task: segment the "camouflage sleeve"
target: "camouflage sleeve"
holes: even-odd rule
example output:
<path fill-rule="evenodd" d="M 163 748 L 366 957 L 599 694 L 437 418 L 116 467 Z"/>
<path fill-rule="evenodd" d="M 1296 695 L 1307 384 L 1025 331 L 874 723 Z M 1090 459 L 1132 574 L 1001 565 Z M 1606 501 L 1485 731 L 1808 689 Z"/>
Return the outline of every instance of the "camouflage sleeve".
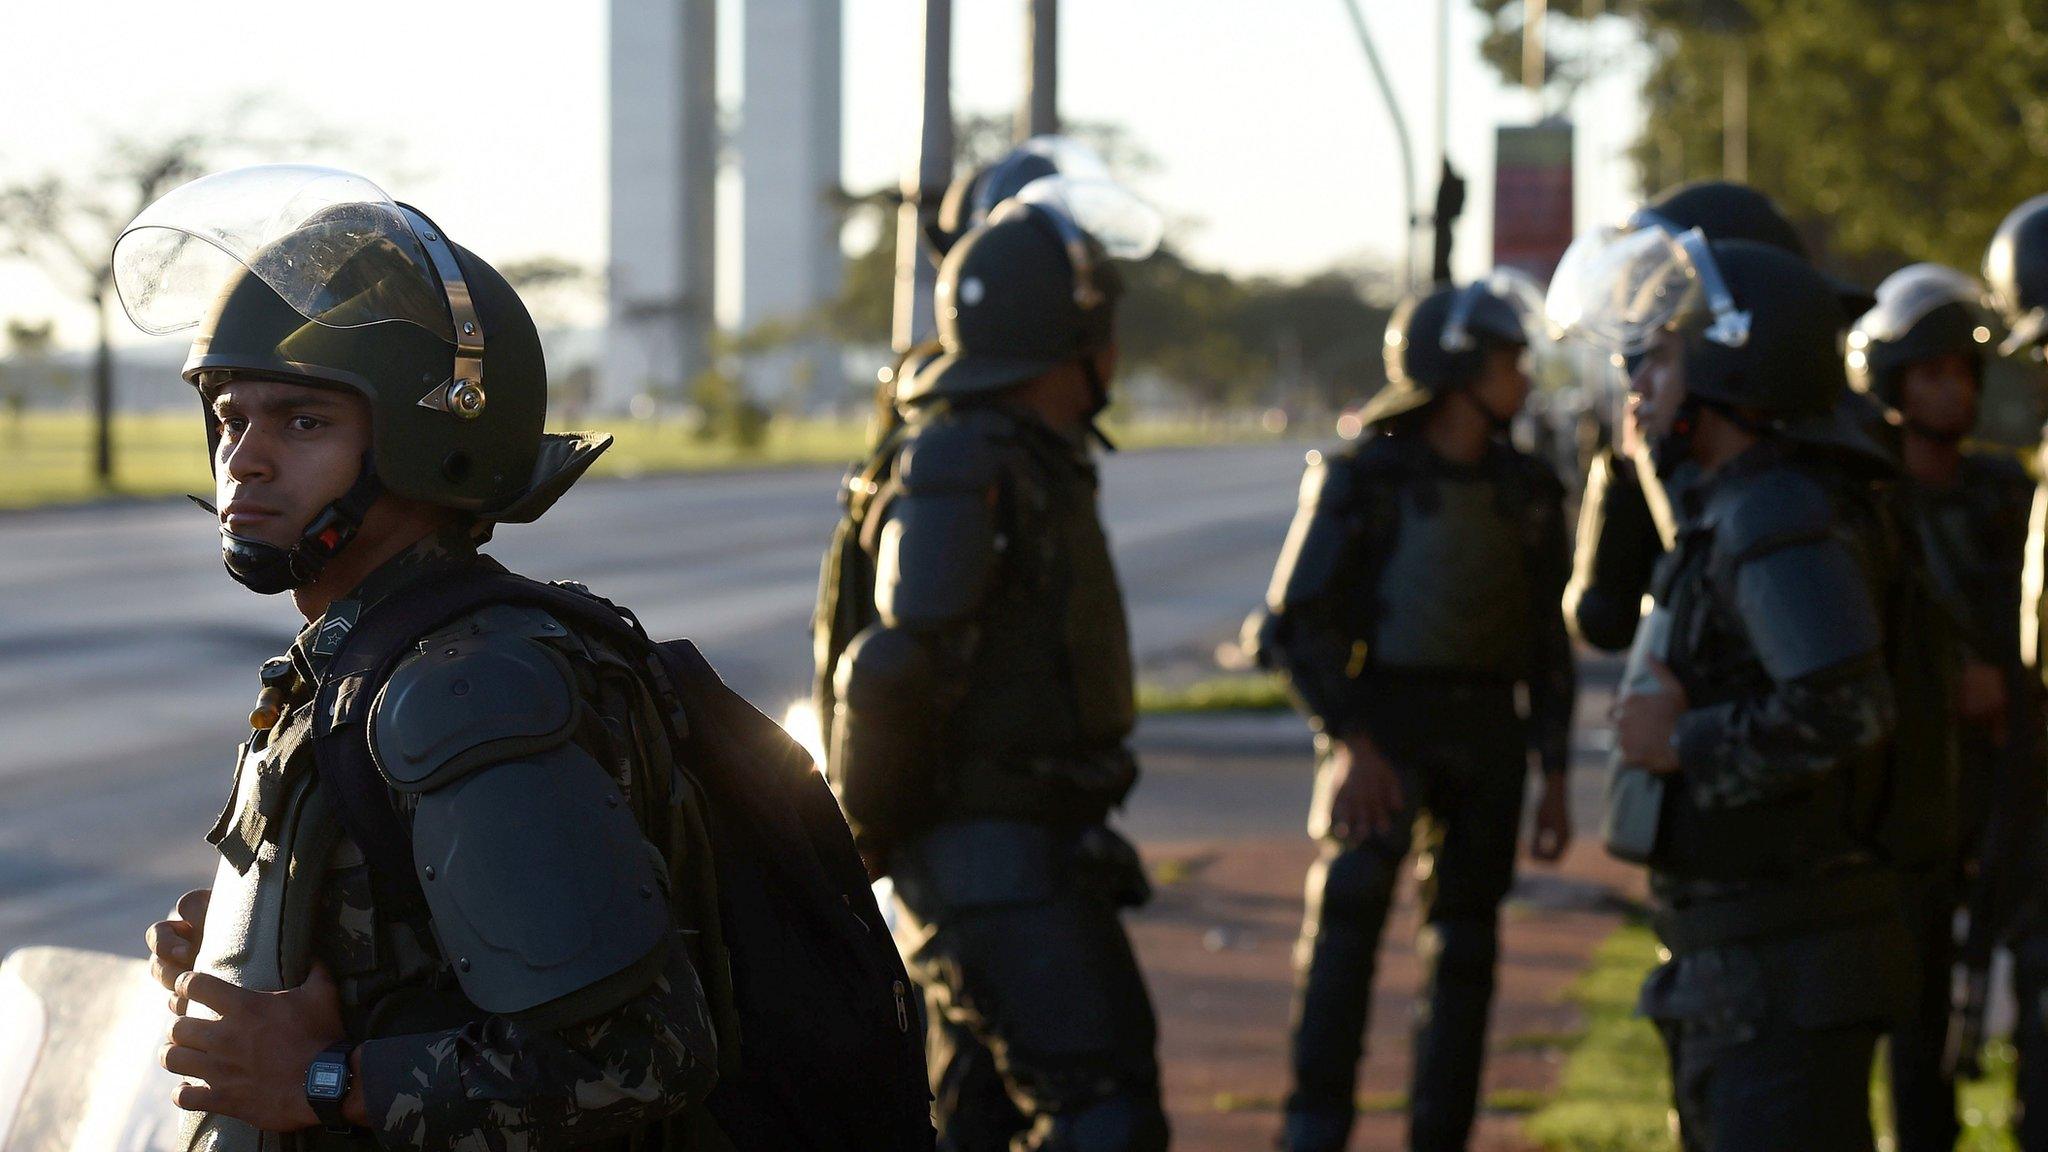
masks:
<path fill-rule="evenodd" d="M 1564 588 L 1570 577 L 1571 561 L 1560 488 L 1542 493 L 1538 522 L 1533 579 L 1535 644 L 1529 680 L 1531 744 L 1543 774 L 1557 777 L 1569 768 L 1571 727 L 1576 700 L 1576 668 L 1564 610 Z"/>
<path fill-rule="evenodd" d="M 366 1108 L 382 1147 L 422 1152 L 552 1152 L 624 1136 L 702 1101 L 716 1080 L 715 1041 L 705 997 L 681 940 L 675 943 L 665 970 L 648 991 L 612 1011 L 566 1027 L 542 1028 L 495 1016 L 446 1032 L 371 1039 L 361 1046 L 359 1067 Z"/>
<path fill-rule="evenodd" d="M 1877 659 L 1865 659 L 1778 684 L 1762 695 L 1691 710 L 1680 718 L 1674 740 L 1685 783 L 1701 808 L 1724 809 L 1765 802 L 1804 789 L 1854 755 L 1876 749 L 1891 731 L 1894 706 L 1890 681 Z"/>

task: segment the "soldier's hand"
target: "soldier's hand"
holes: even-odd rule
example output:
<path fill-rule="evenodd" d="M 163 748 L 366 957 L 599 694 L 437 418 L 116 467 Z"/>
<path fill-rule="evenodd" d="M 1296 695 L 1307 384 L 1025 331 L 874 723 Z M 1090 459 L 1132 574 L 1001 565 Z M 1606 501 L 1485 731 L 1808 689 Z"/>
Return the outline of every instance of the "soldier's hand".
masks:
<path fill-rule="evenodd" d="M 304 1096 L 304 1079 L 315 1055 L 345 1037 L 337 986 L 324 968 L 316 965 L 304 985 L 275 994 L 245 990 L 205 973 L 187 973 L 176 980 L 174 1008 L 178 1011 L 158 1060 L 165 1069 L 186 1079 L 173 1091 L 173 1102 L 182 1109 L 227 1115 L 267 1132 L 294 1132 L 320 1123 Z M 210 1009 L 218 1020 L 186 1012 L 193 1003 Z"/>
<path fill-rule="evenodd" d="M 210 889 L 189 891 L 181 896 L 167 919 L 150 925 L 144 934 L 150 955 L 150 971 L 153 978 L 169 991 L 177 978 L 192 967 L 200 946 L 206 914 L 210 900 Z"/>
<path fill-rule="evenodd" d="M 1675 772 L 1680 764 L 1672 742 L 1678 720 L 1689 707 L 1683 686 L 1663 663 L 1650 659 L 1644 666 L 1659 683 L 1658 692 L 1624 693 L 1615 705 L 1616 743 L 1624 762 L 1657 773 Z"/>
<path fill-rule="evenodd" d="M 1564 775 L 1545 775 L 1542 790 L 1536 810 L 1534 833 L 1531 843 L 1531 854 L 1534 859 L 1545 862 L 1554 862 L 1562 858 L 1572 839 L 1572 823 L 1569 809 L 1567 784 Z"/>
<path fill-rule="evenodd" d="M 1959 697 L 1959 712 L 1965 721 L 1998 729 L 2002 726 L 2008 704 L 2004 672 L 1995 666 L 1972 660 L 1963 665 Z"/>
<path fill-rule="evenodd" d="M 1328 770 L 1332 773 L 1330 834 L 1345 844 L 1354 847 L 1368 838 L 1391 832 L 1406 803 L 1396 771 L 1368 736 L 1357 734 L 1334 743 Z"/>

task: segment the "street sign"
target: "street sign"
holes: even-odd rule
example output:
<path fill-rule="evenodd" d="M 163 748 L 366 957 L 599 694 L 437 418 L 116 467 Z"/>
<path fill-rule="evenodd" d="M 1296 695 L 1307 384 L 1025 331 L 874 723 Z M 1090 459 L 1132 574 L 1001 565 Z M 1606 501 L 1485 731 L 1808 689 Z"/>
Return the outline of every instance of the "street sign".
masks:
<path fill-rule="evenodd" d="M 1554 120 L 1531 126 L 1503 126 L 1497 130 L 1493 243 L 1494 266 L 1520 269 L 1546 285 L 1574 235 L 1573 128 L 1569 122 Z"/>

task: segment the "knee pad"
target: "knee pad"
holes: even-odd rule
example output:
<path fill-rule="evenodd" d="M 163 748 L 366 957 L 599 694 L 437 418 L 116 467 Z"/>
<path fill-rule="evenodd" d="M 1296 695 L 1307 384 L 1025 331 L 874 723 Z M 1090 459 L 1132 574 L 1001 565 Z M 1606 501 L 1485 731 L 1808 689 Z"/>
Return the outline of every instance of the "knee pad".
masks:
<path fill-rule="evenodd" d="M 1345 850 L 1318 862 L 1319 882 L 1312 894 L 1313 911 L 1319 920 L 1343 923 L 1358 920 L 1373 921 L 1383 916 L 1391 903 L 1397 877 L 1397 865 L 1369 845 Z"/>

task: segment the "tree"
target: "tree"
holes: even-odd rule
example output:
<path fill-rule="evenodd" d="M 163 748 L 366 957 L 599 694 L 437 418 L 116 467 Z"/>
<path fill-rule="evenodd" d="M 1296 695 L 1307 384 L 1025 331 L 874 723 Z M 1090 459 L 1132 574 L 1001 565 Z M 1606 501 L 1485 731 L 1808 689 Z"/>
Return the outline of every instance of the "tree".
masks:
<path fill-rule="evenodd" d="M 1818 253 L 1847 272 L 1871 281 L 1912 260 L 1932 260 L 1974 270 L 1999 219 L 2024 197 L 2048 189 L 2048 13 L 2037 0 L 1641 0 L 1625 7 L 1654 57 L 1644 92 L 1648 128 L 1633 150 L 1645 190 L 1721 175 L 1724 94 L 1730 76 L 1748 82 L 1748 180 L 1778 200 Z M 1488 38 L 1519 34 L 1520 0 L 1474 0 L 1494 21 Z M 1604 6 L 1598 0 L 1552 0 L 1551 11 L 1567 20 Z M 1508 75 L 1503 57 L 1492 49 L 1488 57 Z"/>
<path fill-rule="evenodd" d="M 92 372 L 92 392 L 95 427 L 94 476 L 101 486 L 111 485 L 113 472 L 111 433 L 113 386 L 111 249 L 122 228 L 144 208 L 172 188 L 200 174 L 208 141 L 198 133 L 184 133 L 153 140 L 123 137 L 111 141 L 101 171 L 90 175 L 50 175 L 0 188 L 0 250 L 34 263 L 61 289 L 89 304 L 95 315 L 97 339 Z"/>

